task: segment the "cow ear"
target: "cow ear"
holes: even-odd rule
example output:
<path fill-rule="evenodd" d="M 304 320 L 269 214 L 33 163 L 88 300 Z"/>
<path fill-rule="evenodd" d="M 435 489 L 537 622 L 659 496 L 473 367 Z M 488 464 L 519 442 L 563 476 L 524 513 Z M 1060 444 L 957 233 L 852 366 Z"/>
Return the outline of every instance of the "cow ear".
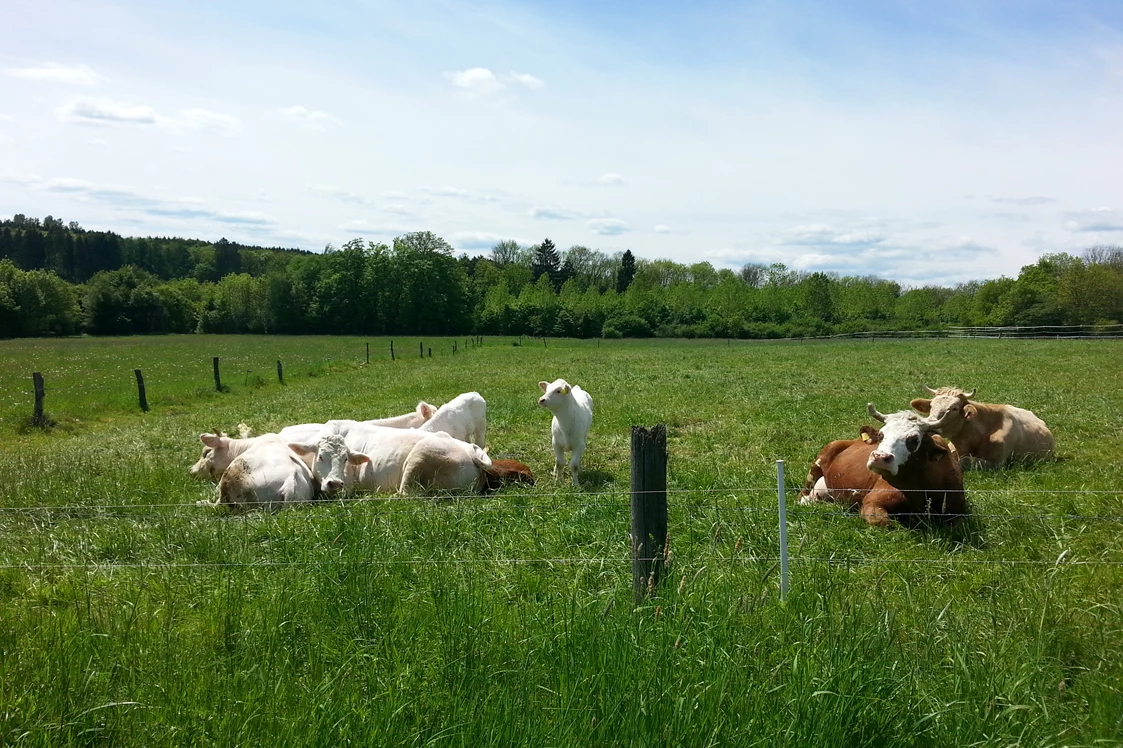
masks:
<path fill-rule="evenodd" d="M 200 435 L 200 441 L 206 446 L 217 449 L 221 446 L 224 438 L 226 438 L 219 434 L 204 433 Z"/>
<path fill-rule="evenodd" d="M 430 419 L 435 414 L 436 407 L 424 401 L 419 401 L 417 408 L 417 412 L 423 416 L 426 420 Z"/>
<path fill-rule="evenodd" d="M 351 453 L 348 458 L 348 463 L 356 466 L 370 462 L 370 458 L 368 455 L 361 453 Z"/>
<path fill-rule="evenodd" d="M 313 454 L 317 452 L 317 446 L 305 443 L 289 443 L 288 446 L 293 452 L 299 455 Z"/>
<path fill-rule="evenodd" d="M 939 460 L 949 453 L 949 449 L 945 440 L 939 434 L 930 434 L 930 445 L 927 451 L 927 458 L 930 460 Z"/>
<path fill-rule="evenodd" d="M 549 383 L 544 381 L 540 381 L 538 384 L 540 388 L 543 392 L 546 392 L 548 388 L 549 384 Z"/>
<path fill-rule="evenodd" d="M 970 419 L 974 418 L 977 414 L 977 408 L 971 404 L 967 404 L 964 409 L 964 419 Z"/>
<path fill-rule="evenodd" d="M 868 444 L 875 444 L 880 442 L 882 438 L 881 432 L 867 425 L 863 425 L 860 430 L 860 437 L 862 441 Z"/>
<path fill-rule="evenodd" d="M 910 407 L 919 412 L 925 414 L 929 414 L 931 410 L 931 399 L 922 399 L 918 398 L 912 400 L 910 403 Z"/>

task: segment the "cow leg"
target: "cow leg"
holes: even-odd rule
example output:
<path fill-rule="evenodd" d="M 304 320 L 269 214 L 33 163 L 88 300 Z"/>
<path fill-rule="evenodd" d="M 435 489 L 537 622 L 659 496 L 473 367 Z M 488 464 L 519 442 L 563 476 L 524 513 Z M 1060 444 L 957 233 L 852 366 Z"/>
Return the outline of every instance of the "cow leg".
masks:
<path fill-rule="evenodd" d="M 875 502 L 865 502 L 862 506 L 860 514 L 871 526 L 888 527 L 889 523 L 889 516 L 888 512 L 884 506 Z"/>
<path fill-rule="evenodd" d="M 556 480 L 560 477 L 561 473 L 564 468 L 565 460 L 565 451 L 563 447 L 556 442 L 553 443 L 553 449 L 555 456 L 555 464 L 552 473 L 552 477 Z"/>
<path fill-rule="evenodd" d="M 571 455 L 570 466 L 572 483 L 575 487 L 580 485 L 581 465 L 585 445 L 580 445 L 575 447 Z"/>

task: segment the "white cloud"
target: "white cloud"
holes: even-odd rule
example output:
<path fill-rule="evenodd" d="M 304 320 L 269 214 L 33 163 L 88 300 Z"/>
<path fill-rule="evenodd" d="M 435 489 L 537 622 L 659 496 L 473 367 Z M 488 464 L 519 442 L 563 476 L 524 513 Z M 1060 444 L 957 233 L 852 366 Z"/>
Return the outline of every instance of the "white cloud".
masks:
<path fill-rule="evenodd" d="M 1123 211 L 1113 209 L 1105 207 L 1084 210 L 1065 212 L 1064 228 L 1073 232 L 1112 232 L 1123 231 Z"/>
<path fill-rule="evenodd" d="M 8 114 L 0 113 L 0 122 L 14 122 L 16 118 L 12 115 Z"/>
<path fill-rule="evenodd" d="M 87 141 L 88 144 L 96 146 L 108 146 L 107 142 L 103 139 L 99 138 L 94 138 L 96 139 L 91 139 Z"/>
<path fill-rule="evenodd" d="M 587 224 L 589 229 L 594 233 L 600 235 L 609 236 L 618 235 L 628 231 L 629 227 L 627 223 L 621 220 L 608 218 L 590 219 Z"/>
<path fill-rule="evenodd" d="M 279 110 L 286 118 L 308 129 L 325 130 L 342 124 L 341 120 L 334 116 L 325 112 L 317 110 L 311 110 L 299 105 L 289 107 Z"/>
<path fill-rule="evenodd" d="M 114 123 L 125 123 L 151 125 L 166 122 L 153 108 L 145 105 L 128 105 L 106 99 L 79 97 L 60 107 L 57 112 L 62 121 L 78 124 L 104 125 Z"/>
<path fill-rule="evenodd" d="M 553 220 L 572 220 L 582 217 L 579 213 L 563 209 L 550 207 L 536 206 L 529 210 L 527 214 L 533 218 Z"/>
<path fill-rule="evenodd" d="M 545 87 L 545 82 L 541 79 L 530 74 L 513 72 L 503 75 L 497 75 L 489 69 L 478 67 L 464 70 L 444 73 L 444 77 L 456 87 L 460 89 L 479 96 L 487 96 L 496 94 L 507 89 L 511 86 L 518 86 L 530 90 L 537 90 Z"/>
<path fill-rule="evenodd" d="M 603 185 L 623 185 L 625 182 L 624 178 L 619 174 L 615 173 L 606 173 L 597 179 L 597 182 Z"/>
<path fill-rule="evenodd" d="M 366 205 L 372 204 L 370 200 L 359 194 L 331 186 L 316 184 L 310 184 L 305 187 L 310 191 L 336 198 L 344 202 Z"/>
<path fill-rule="evenodd" d="M 57 63 L 49 62 L 38 66 L 18 68 L 9 68 L 2 71 L 8 76 L 36 81 L 53 82 L 75 85 L 92 86 L 97 84 L 101 77 L 86 65 L 65 65 Z"/>
<path fill-rule="evenodd" d="M 152 107 L 145 105 L 132 105 L 102 98 L 78 97 L 58 108 L 56 112 L 62 121 L 75 124 L 104 126 L 113 124 L 152 125 L 170 128 L 192 129 L 219 133 L 225 135 L 235 135 L 243 129 L 241 121 L 236 117 L 198 108 L 183 110 L 175 118 L 159 114 Z"/>
<path fill-rule="evenodd" d="M 672 229 L 668 226 L 660 224 L 653 227 L 654 232 L 658 233 L 663 234 L 671 233 Z"/>
<path fill-rule="evenodd" d="M 181 111 L 177 119 L 171 122 L 187 128 L 215 132 L 225 135 L 235 135 L 243 130 L 243 125 L 239 118 L 203 109 L 196 108 Z"/>
<path fill-rule="evenodd" d="M 465 70 L 447 73 L 443 74 L 456 87 L 474 94 L 486 96 L 503 90 L 504 86 L 490 70 L 485 68 L 473 68 Z"/>
<path fill-rule="evenodd" d="M 498 243 L 507 240 L 514 240 L 521 244 L 529 244 L 529 241 L 516 239 L 510 236 L 480 231 L 462 231 L 452 235 L 452 243 L 455 248 L 466 250 L 479 250 L 490 249 Z"/>
<path fill-rule="evenodd" d="M 529 74 L 512 72 L 504 78 L 511 83 L 521 85 L 531 90 L 535 90 L 545 87 L 545 82 L 541 79 Z"/>
<path fill-rule="evenodd" d="M 799 226 L 784 233 L 777 238 L 777 243 L 783 244 L 817 246 L 828 245 L 843 245 L 847 246 L 866 245 L 874 245 L 885 241 L 885 236 L 877 231 L 857 229 L 840 229 L 829 225 L 816 224 L 812 225 Z"/>

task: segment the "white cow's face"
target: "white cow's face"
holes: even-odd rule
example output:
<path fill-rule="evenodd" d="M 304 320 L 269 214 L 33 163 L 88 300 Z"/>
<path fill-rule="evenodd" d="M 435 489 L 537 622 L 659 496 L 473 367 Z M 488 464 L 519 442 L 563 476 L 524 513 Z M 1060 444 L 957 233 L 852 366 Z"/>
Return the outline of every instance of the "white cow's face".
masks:
<path fill-rule="evenodd" d="M 899 470 L 922 445 L 928 420 L 910 411 L 903 411 L 887 415 L 879 433 L 872 436 L 872 440 L 877 441 L 877 446 L 869 456 L 867 462 L 867 469 L 884 476 L 896 476 Z"/>
<path fill-rule="evenodd" d="M 328 495 L 338 494 L 347 483 L 347 466 L 358 466 L 370 460 L 365 454 L 351 452 L 341 435 L 327 435 L 321 437 L 318 443 L 293 443 L 288 446 L 299 455 L 315 454 L 311 467 L 314 479 L 318 482 L 321 492 Z"/>
<path fill-rule="evenodd" d="M 200 435 L 200 440 L 204 445 L 202 454 L 197 462 L 189 469 L 189 473 L 192 477 L 203 480 L 218 480 L 233 459 L 228 448 L 229 438 L 220 434 L 205 433 Z"/>
<path fill-rule="evenodd" d="M 544 393 L 538 400 L 539 405 L 555 412 L 570 396 L 571 387 L 567 381 L 559 378 L 550 383 L 543 381 L 539 381 L 539 387 Z"/>

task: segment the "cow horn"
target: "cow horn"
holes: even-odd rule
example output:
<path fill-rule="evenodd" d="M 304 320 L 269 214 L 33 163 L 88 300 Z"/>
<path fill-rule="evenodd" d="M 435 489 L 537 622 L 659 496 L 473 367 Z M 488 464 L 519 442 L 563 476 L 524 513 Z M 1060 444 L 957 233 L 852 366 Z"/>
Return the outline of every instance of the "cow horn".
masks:
<path fill-rule="evenodd" d="M 930 418 L 921 420 L 920 423 L 923 431 L 936 431 L 942 426 L 944 422 L 948 420 L 954 411 L 950 409 L 943 413 L 938 419 L 934 420 Z"/>
<path fill-rule="evenodd" d="M 923 389 L 927 392 L 932 395 L 938 395 L 937 391 L 927 386 L 922 384 Z"/>
<path fill-rule="evenodd" d="M 967 393 L 963 393 L 963 397 L 966 399 L 971 399 L 976 394 L 977 390 L 977 388 L 970 391 L 972 392 Z"/>
<path fill-rule="evenodd" d="M 870 416 L 874 419 L 882 423 L 886 423 L 887 417 L 876 409 L 872 402 L 867 404 L 867 409 Z"/>

